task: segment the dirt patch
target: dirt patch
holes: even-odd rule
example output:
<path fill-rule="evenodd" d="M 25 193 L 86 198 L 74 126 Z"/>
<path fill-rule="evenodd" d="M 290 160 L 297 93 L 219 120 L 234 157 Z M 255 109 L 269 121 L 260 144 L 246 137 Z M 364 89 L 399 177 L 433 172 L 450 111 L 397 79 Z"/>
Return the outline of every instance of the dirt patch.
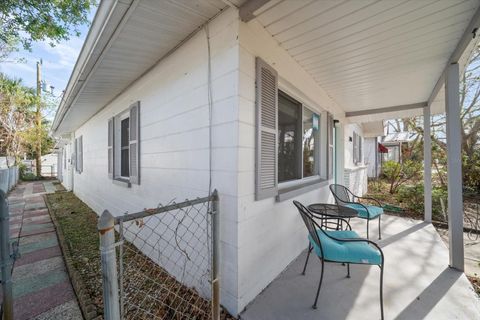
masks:
<path fill-rule="evenodd" d="M 200 297 L 196 291 L 183 285 L 173 278 L 164 270 L 143 254 L 134 246 L 127 243 L 124 249 L 124 258 L 128 263 L 125 269 L 125 278 L 126 298 L 132 297 L 133 303 L 128 304 L 136 308 L 127 307 L 125 311 L 125 319 L 187 319 L 206 320 L 210 318 L 209 314 L 210 302 Z M 70 192 L 59 192 L 46 195 L 49 207 L 58 222 L 68 247 L 75 270 L 80 274 L 84 286 L 96 308 L 98 314 L 103 314 L 101 266 L 97 225 L 98 217 L 90 208 Z M 148 293 L 154 299 L 139 299 L 141 291 Z M 221 319 L 235 319 L 222 309 Z M 170 292 L 176 293 L 171 296 Z M 136 283 L 132 287 L 131 283 Z"/>

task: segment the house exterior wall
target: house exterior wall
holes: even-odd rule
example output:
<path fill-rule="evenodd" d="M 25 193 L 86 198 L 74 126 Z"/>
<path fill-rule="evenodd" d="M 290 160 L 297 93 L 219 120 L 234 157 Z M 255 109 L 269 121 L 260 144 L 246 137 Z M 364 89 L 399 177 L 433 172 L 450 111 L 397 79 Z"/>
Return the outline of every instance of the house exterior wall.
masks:
<path fill-rule="evenodd" d="M 133 84 L 75 132 L 75 139 L 83 135 L 83 172 L 74 174 L 75 181 L 74 192 L 98 214 L 107 209 L 114 215 L 121 215 L 127 211 L 134 212 L 176 200 L 206 196 L 209 188 L 209 120 L 207 39 L 205 30 L 201 30 Z M 238 95 L 238 22 L 236 10 L 227 10 L 209 24 L 212 72 L 213 111 L 212 116 L 212 187 L 219 189 L 221 222 L 220 237 L 222 303 L 232 313 L 236 313 L 237 260 L 236 249 L 237 245 L 235 216 L 237 211 Z M 125 110 L 135 101 L 140 101 L 140 184 L 129 187 L 108 178 L 107 145 L 108 120 Z"/>
<path fill-rule="evenodd" d="M 66 158 L 66 166 L 65 168 L 65 163 L 63 164 L 62 179 L 62 184 L 65 188 L 67 191 L 71 191 L 73 188 L 73 167 L 72 158 L 73 152 L 72 141 L 69 141 L 63 146 L 62 151 L 62 157 L 64 157 L 63 162 Z"/>
<path fill-rule="evenodd" d="M 345 157 L 344 159 L 345 163 L 344 176 L 344 185 L 350 189 L 355 194 L 360 196 L 367 192 L 368 183 L 367 168 L 365 164 L 365 140 L 363 137 L 363 129 L 361 125 L 357 124 L 346 124 L 344 132 L 344 153 Z M 360 135 L 363 142 L 362 143 L 361 162 L 357 164 L 354 163 L 353 158 L 353 142 L 349 140 L 353 137 L 353 131 Z"/>
<path fill-rule="evenodd" d="M 221 284 L 222 303 L 234 316 L 240 312 L 295 258 L 306 248 L 306 229 L 290 199 L 279 203 L 274 197 L 255 202 L 255 57 L 259 56 L 279 72 L 279 88 L 321 115 L 320 140 L 325 139 L 327 110 L 340 120 L 335 144 L 342 149 L 337 151 L 336 175 L 343 174 L 343 163 L 350 161 L 342 148 L 350 145 L 344 141 L 344 112 L 262 27 L 258 22 L 242 23 L 238 17 L 238 9 L 228 9 L 209 23 L 211 54 L 213 106 L 212 119 L 212 185 L 220 192 Z M 209 145 L 208 62 L 205 30 L 201 30 L 129 87 L 92 118 L 75 131 L 74 138 L 83 137 L 83 173 L 74 173 L 74 192 L 99 214 L 106 209 L 115 215 L 137 211 L 176 199 L 183 199 L 207 195 L 209 180 Z M 134 101 L 140 101 L 140 185 L 124 186 L 109 179 L 107 171 L 107 120 L 126 110 Z M 334 201 L 327 186 L 335 180 L 333 176 L 317 189 L 294 197 L 305 204 Z M 320 153 L 320 163 L 326 163 L 326 148 Z M 320 176 L 325 177 L 326 168 L 321 165 Z M 71 142 L 66 148 L 72 148 Z"/>
<path fill-rule="evenodd" d="M 237 218 L 238 232 L 238 310 L 242 310 L 251 301 L 307 246 L 306 229 L 291 199 L 278 203 L 274 197 L 255 202 L 255 57 L 260 57 L 279 73 L 279 88 L 306 105 L 314 111 L 321 114 L 321 130 L 326 128 L 326 111 L 333 113 L 336 120 L 343 117 L 343 112 L 316 83 L 256 21 L 247 23 L 240 23 L 240 48 L 239 99 L 239 137 L 238 162 L 239 166 L 238 185 L 238 214 Z M 333 181 L 333 176 L 330 181 L 325 181 L 320 188 L 294 197 L 304 204 L 334 201 L 327 186 Z M 326 160 L 326 150 L 321 150 L 320 163 Z M 322 168 L 321 175 L 326 174 Z"/>
<path fill-rule="evenodd" d="M 365 138 L 364 141 L 364 153 L 365 165 L 367 165 L 367 174 L 368 178 L 377 178 L 380 173 L 380 162 L 378 150 L 378 145 L 377 138 Z"/>

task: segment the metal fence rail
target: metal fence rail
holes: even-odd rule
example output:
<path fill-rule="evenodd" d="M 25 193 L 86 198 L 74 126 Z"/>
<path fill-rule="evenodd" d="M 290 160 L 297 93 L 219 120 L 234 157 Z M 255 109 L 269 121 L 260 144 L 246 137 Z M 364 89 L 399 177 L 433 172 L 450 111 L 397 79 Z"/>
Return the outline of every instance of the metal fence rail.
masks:
<path fill-rule="evenodd" d="M 219 319 L 218 248 L 218 198 L 216 190 L 211 196 L 177 203 L 172 202 L 167 205 L 113 218 L 108 212 L 104 212 L 99 221 L 99 226 L 102 255 L 102 266 L 104 289 L 105 319 L 112 319 L 195 319 Z M 118 259 L 118 278 L 117 273 L 115 254 Z M 117 229 L 116 243 L 114 236 Z"/>

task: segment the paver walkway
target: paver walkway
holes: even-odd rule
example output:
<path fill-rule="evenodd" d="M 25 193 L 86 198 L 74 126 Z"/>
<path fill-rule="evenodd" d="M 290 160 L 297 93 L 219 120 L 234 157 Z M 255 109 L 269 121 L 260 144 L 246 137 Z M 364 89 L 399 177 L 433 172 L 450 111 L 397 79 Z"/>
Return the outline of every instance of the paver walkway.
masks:
<path fill-rule="evenodd" d="M 12 241 L 18 238 L 20 256 L 15 262 L 13 272 L 14 318 L 19 320 L 28 319 L 44 320 L 49 319 L 83 319 L 71 284 L 64 263 L 54 227 L 42 196 L 43 194 L 55 192 L 55 185 L 50 181 L 21 183 L 12 191 L 8 197 L 10 212 L 10 234 Z"/>

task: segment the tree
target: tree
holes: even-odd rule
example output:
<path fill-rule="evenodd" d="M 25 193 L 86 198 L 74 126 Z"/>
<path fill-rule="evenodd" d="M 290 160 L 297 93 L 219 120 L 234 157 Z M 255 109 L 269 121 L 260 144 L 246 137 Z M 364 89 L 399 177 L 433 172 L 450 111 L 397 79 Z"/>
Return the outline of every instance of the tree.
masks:
<path fill-rule="evenodd" d="M 20 80 L 11 79 L 0 73 L 0 123 L 1 129 L 0 133 L 2 149 L 8 157 L 14 157 L 17 163 L 24 148 L 24 144 L 23 135 L 33 124 L 35 106 L 37 103 L 37 97 L 34 90 L 23 85 Z"/>
<path fill-rule="evenodd" d="M 71 34 L 80 35 L 79 27 L 84 24 L 88 23 L 88 16 L 91 6 L 96 5 L 96 0 L 2 0 L 0 3 L 0 61 L 4 60 L 9 53 L 20 46 L 29 51 L 33 41 L 40 41 L 49 40 L 52 46 L 63 40 L 68 40 Z"/>

